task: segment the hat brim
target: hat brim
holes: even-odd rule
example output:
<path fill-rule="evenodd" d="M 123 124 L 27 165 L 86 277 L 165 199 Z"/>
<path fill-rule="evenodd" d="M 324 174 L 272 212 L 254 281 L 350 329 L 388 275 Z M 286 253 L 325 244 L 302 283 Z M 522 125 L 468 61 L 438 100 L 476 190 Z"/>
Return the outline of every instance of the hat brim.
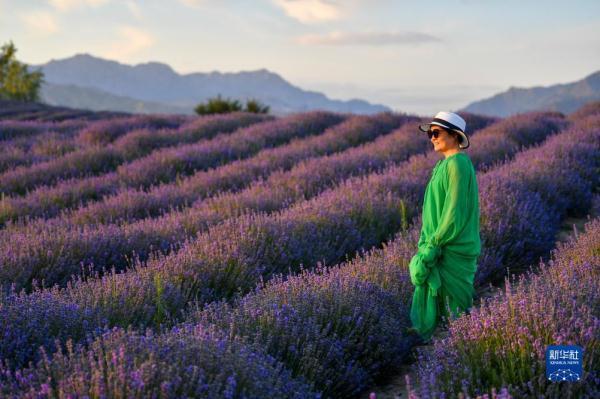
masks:
<path fill-rule="evenodd" d="M 423 124 L 419 125 L 419 130 L 421 130 L 423 132 L 427 132 L 431 124 L 429 123 L 425 123 L 427 124 Z"/>
<path fill-rule="evenodd" d="M 434 125 L 442 127 L 448 130 L 454 130 L 449 126 L 438 122 L 434 122 L 436 121 L 428 123 L 419 125 L 419 129 L 424 132 L 427 132 L 432 124 L 433 125 Z"/>
<path fill-rule="evenodd" d="M 464 132 L 455 130 L 453 130 L 457 133 L 462 137 L 462 143 L 459 143 L 459 147 L 462 149 L 466 149 L 467 148 L 470 146 L 470 141 L 468 137 Z M 465 144 L 466 142 L 466 146 Z"/>
<path fill-rule="evenodd" d="M 459 142 L 459 146 L 461 149 L 465 149 L 470 146 L 470 142 L 468 136 L 463 132 L 459 130 L 450 128 L 450 127 L 437 122 L 429 122 L 431 123 L 422 124 L 417 128 L 423 132 L 427 132 L 432 124 L 433 125 L 434 125 L 442 127 L 448 130 L 452 130 L 460 135 L 462 139 L 460 144 Z"/>

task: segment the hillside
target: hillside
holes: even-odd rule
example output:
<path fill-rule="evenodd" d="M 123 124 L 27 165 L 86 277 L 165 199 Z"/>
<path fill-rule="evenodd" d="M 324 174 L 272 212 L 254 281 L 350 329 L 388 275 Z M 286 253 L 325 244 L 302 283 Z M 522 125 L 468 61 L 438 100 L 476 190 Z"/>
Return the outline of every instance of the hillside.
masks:
<path fill-rule="evenodd" d="M 86 109 L 95 111 L 110 110 L 117 110 L 121 112 L 136 113 L 142 113 L 146 114 L 155 113 L 192 114 L 190 107 L 170 105 L 156 102 L 139 100 L 124 96 L 116 95 L 102 90 L 68 84 L 59 84 L 47 83 L 42 86 L 41 96 L 46 104 L 52 105 Z"/>
<path fill-rule="evenodd" d="M 108 110 L 147 113 L 151 112 L 170 113 L 177 112 L 192 113 L 195 105 L 219 94 L 225 97 L 242 99 L 255 98 L 269 105 L 274 114 L 281 114 L 319 109 L 337 112 L 347 112 L 369 114 L 390 110 L 387 106 L 373 104 L 360 100 L 343 101 L 330 99 L 322 93 L 304 90 L 291 84 L 277 74 L 264 69 L 231 73 L 223 73 L 219 72 L 180 74 L 174 71 L 169 65 L 151 62 L 132 66 L 84 54 L 79 54 L 69 58 L 51 61 L 35 68 L 42 68 L 47 84 L 43 91 L 43 98 L 49 103 L 57 105 L 75 105 L 96 110 L 104 109 Z"/>
<path fill-rule="evenodd" d="M 578 81 L 564 84 L 558 84 L 546 87 L 537 87 L 525 88 L 511 87 L 506 91 L 472 103 L 459 111 L 463 111 L 502 117 L 513 115 L 518 113 L 539 110 L 551 110 L 566 113 L 572 112 L 588 102 L 600 100 L 600 70 Z"/>

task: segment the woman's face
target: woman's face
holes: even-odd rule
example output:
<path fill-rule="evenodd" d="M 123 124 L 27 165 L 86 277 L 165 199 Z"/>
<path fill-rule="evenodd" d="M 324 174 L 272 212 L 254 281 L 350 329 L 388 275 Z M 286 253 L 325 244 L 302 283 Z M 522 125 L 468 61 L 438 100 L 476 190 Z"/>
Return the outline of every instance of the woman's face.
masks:
<path fill-rule="evenodd" d="M 434 150 L 438 152 L 443 153 L 447 151 L 459 148 L 458 144 L 458 140 L 455 135 L 451 135 L 447 130 L 438 126 L 433 125 L 429 128 L 433 132 L 438 131 L 438 137 L 432 136 L 431 141 L 434 147 Z"/>

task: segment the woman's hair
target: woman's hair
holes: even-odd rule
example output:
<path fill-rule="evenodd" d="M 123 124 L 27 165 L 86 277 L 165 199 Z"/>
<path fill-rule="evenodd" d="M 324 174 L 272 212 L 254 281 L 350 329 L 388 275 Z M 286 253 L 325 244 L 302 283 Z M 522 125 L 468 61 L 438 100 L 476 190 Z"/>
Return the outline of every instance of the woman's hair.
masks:
<path fill-rule="evenodd" d="M 448 129 L 446 129 L 446 130 L 450 136 L 455 137 L 458 145 L 460 149 L 461 140 L 462 142 L 462 137 L 456 132 L 452 130 Z"/>

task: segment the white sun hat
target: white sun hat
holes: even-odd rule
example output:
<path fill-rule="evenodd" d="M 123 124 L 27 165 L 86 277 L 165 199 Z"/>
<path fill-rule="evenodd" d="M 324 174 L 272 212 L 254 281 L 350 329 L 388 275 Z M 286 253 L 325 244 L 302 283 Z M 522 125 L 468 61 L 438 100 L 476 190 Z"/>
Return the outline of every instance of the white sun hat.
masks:
<path fill-rule="evenodd" d="M 428 131 L 431 125 L 436 125 L 454 131 L 458 133 L 461 139 L 459 145 L 460 149 L 465 149 L 469 147 L 470 143 L 468 138 L 466 134 L 466 124 L 465 120 L 456 113 L 442 111 L 438 112 L 430 123 L 420 125 L 419 129 L 424 132 Z"/>

